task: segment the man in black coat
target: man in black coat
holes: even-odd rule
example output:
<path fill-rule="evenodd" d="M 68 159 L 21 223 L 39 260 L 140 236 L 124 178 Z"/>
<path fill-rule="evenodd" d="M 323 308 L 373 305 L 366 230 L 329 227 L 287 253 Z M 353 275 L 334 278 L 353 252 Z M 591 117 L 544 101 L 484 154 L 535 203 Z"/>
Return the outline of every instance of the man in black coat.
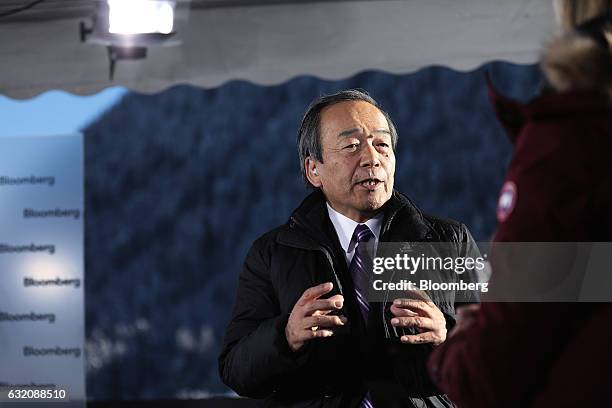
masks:
<path fill-rule="evenodd" d="M 298 147 L 304 178 L 315 189 L 292 214 L 288 222 L 257 239 L 249 252 L 240 276 L 236 303 L 219 360 L 220 374 L 226 384 L 242 396 L 266 399 L 266 407 L 452 407 L 452 403 L 430 381 L 424 364 L 433 348 L 445 341 L 447 331 L 454 325 L 455 299 L 451 291 L 445 297 L 415 301 L 392 299 L 386 302 L 364 302 L 355 273 L 362 259 L 361 239 L 377 242 L 447 242 L 456 245 L 455 256 L 478 256 L 478 251 L 465 225 L 423 214 L 407 197 L 393 190 L 397 133 L 389 117 L 368 94 L 351 90 L 318 98 L 307 110 L 298 134 Z"/>

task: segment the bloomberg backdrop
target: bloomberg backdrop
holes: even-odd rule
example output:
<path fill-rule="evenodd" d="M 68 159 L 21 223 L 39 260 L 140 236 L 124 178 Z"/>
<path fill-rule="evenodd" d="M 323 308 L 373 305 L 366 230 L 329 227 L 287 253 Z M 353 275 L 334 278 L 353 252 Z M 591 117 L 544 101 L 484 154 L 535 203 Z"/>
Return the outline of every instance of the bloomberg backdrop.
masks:
<path fill-rule="evenodd" d="M 72 402 L 72 406 L 85 402 L 84 309 L 83 163 L 82 134 L 62 136 L 24 137 L 0 137 L 0 280 L 0 405 L 14 403 L 18 406 L 31 406 L 39 402 Z"/>

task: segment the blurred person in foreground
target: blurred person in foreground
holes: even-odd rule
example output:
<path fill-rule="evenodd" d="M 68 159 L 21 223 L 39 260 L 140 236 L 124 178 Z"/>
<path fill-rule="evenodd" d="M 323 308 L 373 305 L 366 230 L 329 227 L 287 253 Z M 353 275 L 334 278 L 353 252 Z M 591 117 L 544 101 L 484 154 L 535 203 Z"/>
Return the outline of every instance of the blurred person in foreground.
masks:
<path fill-rule="evenodd" d="M 240 276 L 234 311 L 227 329 L 219 364 L 222 380 L 240 395 L 264 399 L 267 407 L 453 407 L 452 403 L 431 383 L 426 370 L 427 358 L 433 349 L 445 341 L 447 332 L 455 323 L 455 294 L 446 291 L 444 297 L 411 301 L 391 298 L 389 302 L 369 302 L 367 298 L 367 272 L 364 268 L 367 244 L 382 242 L 450 242 L 457 252 L 455 256 L 480 256 L 465 225 L 422 213 L 404 194 L 394 190 L 396 129 L 388 116 L 369 95 L 356 89 L 318 98 L 308 108 L 298 133 L 298 149 L 303 177 L 314 190 L 291 215 L 288 222 L 256 239 L 248 254 Z M 387 327 L 392 327 L 396 337 L 387 339 Z"/>
<path fill-rule="evenodd" d="M 491 96 L 501 121 L 511 137 L 515 149 L 500 196 L 497 213 L 499 223 L 494 242 L 612 242 L 612 168 L 610 161 L 612 144 L 612 1 L 592 0 L 560 0 L 553 3 L 561 31 L 542 53 L 541 66 L 548 84 L 538 97 L 524 105 L 500 96 L 491 88 Z M 469 306 L 458 311 L 458 323 L 446 342 L 435 351 L 429 360 L 429 369 L 435 382 L 462 408 L 483 407 L 612 407 L 609 389 L 612 384 L 612 303 L 483 303 L 479 306 Z M 513 280 L 525 287 L 538 278 L 513 269 Z M 490 288 L 496 279 L 495 262 Z"/>

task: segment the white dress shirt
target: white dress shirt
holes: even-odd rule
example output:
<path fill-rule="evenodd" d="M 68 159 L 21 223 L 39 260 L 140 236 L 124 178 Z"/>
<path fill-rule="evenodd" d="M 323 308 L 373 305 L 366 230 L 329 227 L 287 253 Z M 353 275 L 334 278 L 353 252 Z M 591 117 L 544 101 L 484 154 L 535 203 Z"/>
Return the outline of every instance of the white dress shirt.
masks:
<path fill-rule="evenodd" d="M 337 234 L 341 246 L 344 252 L 347 263 L 349 266 L 355 251 L 356 242 L 351 241 L 355 228 L 360 224 L 353 220 L 336 211 L 327 203 L 328 214 Z M 381 229 L 383 216 L 383 212 L 380 212 L 379 214 L 363 223 L 369 227 L 374 236 L 374 249 L 377 246 Z"/>

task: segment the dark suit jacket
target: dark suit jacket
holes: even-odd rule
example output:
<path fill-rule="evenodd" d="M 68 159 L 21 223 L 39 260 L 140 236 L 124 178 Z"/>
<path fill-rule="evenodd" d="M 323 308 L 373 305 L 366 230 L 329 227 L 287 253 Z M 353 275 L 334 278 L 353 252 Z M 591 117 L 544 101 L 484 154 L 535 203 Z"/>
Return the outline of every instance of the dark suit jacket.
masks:
<path fill-rule="evenodd" d="M 323 194 L 317 190 L 305 199 L 286 224 L 267 233 L 255 241 L 247 256 L 240 278 L 234 311 L 226 332 L 223 350 L 219 359 L 220 374 L 224 382 L 240 395 L 265 399 L 268 406 L 285 406 L 357 407 L 368 389 L 377 407 L 412 406 L 427 399 L 432 406 L 452 406 L 430 380 L 425 369 L 425 363 L 432 347 L 428 345 L 406 345 L 393 338 L 385 339 L 382 312 L 390 306 L 381 302 L 373 306 L 367 326 L 360 315 L 348 269 L 335 230 L 328 216 Z M 384 207 L 385 214 L 380 237 L 381 242 L 445 241 L 455 243 L 458 255 L 478 253 L 472 238 L 464 225 L 423 214 L 408 198 L 395 191 Z M 290 312 L 302 293 L 308 288 L 329 281 L 334 282 L 334 290 L 329 296 L 340 293 L 345 297 L 343 314 L 348 317 L 349 324 L 335 330 L 333 337 L 310 341 L 296 353 L 289 350 L 284 331 Z M 454 299 L 448 298 L 436 303 L 445 315 L 449 329 L 454 323 Z M 386 312 L 387 324 L 391 316 Z"/>

